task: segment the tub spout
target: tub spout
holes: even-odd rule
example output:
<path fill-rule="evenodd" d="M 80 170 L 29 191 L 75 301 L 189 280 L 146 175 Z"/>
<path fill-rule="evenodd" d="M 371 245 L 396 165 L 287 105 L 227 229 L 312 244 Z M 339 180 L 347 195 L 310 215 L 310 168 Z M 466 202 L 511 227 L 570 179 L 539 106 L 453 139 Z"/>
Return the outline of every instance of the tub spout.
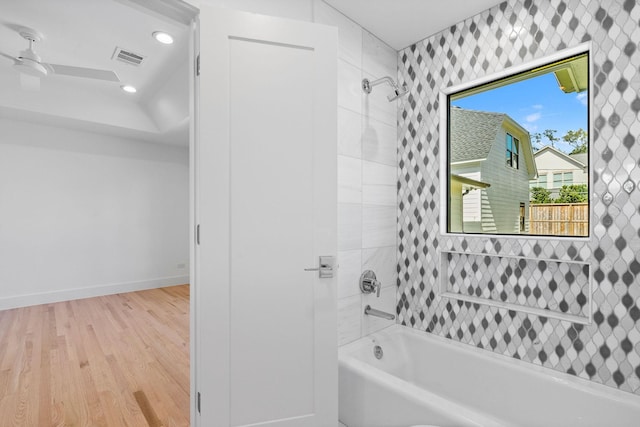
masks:
<path fill-rule="evenodd" d="M 373 308 L 369 305 L 368 304 L 365 308 L 364 313 L 365 315 L 369 315 L 389 320 L 394 320 L 396 315 L 389 313 L 379 310 Z"/>

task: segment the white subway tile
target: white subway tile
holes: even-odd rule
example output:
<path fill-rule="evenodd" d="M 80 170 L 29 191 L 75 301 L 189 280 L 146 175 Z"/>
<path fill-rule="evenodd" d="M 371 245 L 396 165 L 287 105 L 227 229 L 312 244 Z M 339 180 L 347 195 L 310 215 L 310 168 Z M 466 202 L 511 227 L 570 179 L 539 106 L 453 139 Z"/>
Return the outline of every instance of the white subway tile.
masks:
<path fill-rule="evenodd" d="M 338 299 L 360 294 L 361 292 L 359 286 L 359 278 L 362 272 L 362 250 L 356 249 L 357 250 L 341 251 L 338 252 L 338 262 L 339 266 L 338 271 L 338 289 L 337 291 Z"/>
<path fill-rule="evenodd" d="M 362 38 L 363 45 L 362 48 L 362 69 L 367 73 L 371 74 L 377 78 L 388 76 L 395 80 L 397 77 L 397 62 L 398 54 L 395 50 L 367 31 L 363 31 Z"/>
<path fill-rule="evenodd" d="M 367 205 L 390 206 L 397 206 L 397 186 L 385 185 L 363 185 L 362 190 L 362 203 Z"/>
<path fill-rule="evenodd" d="M 362 325 L 362 314 L 361 295 L 356 295 L 351 297 L 339 299 L 338 302 L 338 345 L 343 345 L 358 339 L 361 337 Z"/>
<path fill-rule="evenodd" d="M 338 110 L 338 154 L 344 155 L 356 158 L 362 158 L 362 124 L 361 115 L 350 110 L 339 107 Z"/>
<path fill-rule="evenodd" d="M 353 65 L 339 58 L 338 63 L 338 106 L 349 109 L 357 113 L 361 113 L 362 109 L 362 91 L 361 87 L 362 75 L 361 70 Z"/>
<path fill-rule="evenodd" d="M 358 204 L 362 203 L 362 160 L 350 157 L 338 155 L 337 163 L 338 165 L 338 203 L 353 203 Z"/>
<path fill-rule="evenodd" d="M 398 178 L 397 173 L 397 167 L 377 163 L 368 161 L 363 161 L 362 167 L 363 173 L 363 185 L 391 185 L 396 186 Z"/>
<path fill-rule="evenodd" d="M 367 248 L 387 246 L 392 246 L 396 244 L 397 237 L 396 214 L 396 207 L 377 206 L 369 205 L 362 205 L 362 248 Z"/>
<path fill-rule="evenodd" d="M 362 124 L 362 159 L 394 166 L 397 165 L 397 133 L 395 124 L 394 126 L 378 121 L 365 115 Z"/>
<path fill-rule="evenodd" d="M 338 250 L 360 249 L 362 246 L 362 205 L 358 204 L 348 204 L 338 203 Z"/>

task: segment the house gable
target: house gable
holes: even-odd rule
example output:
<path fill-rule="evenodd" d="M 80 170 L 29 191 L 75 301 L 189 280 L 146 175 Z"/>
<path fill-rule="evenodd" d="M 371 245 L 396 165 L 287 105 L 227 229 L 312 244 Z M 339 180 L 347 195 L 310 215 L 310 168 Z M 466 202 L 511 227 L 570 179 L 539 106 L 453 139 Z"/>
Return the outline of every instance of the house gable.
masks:
<path fill-rule="evenodd" d="M 450 155 L 449 159 L 451 164 L 459 164 L 486 160 L 495 144 L 505 148 L 505 139 L 497 136 L 508 132 L 517 138 L 521 144 L 521 156 L 525 163 L 530 179 L 536 177 L 536 166 L 530 141 L 529 133 L 507 114 L 463 109 L 453 106 L 450 111 Z"/>
<path fill-rule="evenodd" d="M 521 206 L 528 207 L 529 201 L 529 179 L 538 175 L 536 168 L 528 132 L 506 114 L 467 110 L 452 107 L 450 172 L 450 197 L 454 198 L 453 190 L 455 186 L 455 205 L 457 210 L 449 217 L 451 229 L 469 232 L 517 234 L 521 232 L 520 225 Z M 506 144 L 507 132 L 520 141 L 518 169 L 506 164 Z M 483 183 L 474 187 L 468 185 L 468 191 L 464 188 L 463 179 Z"/>
<path fill-rule="evenodd" d="M 570 156 L 550 146 L 545 146 L 534 154 L 536 164 L 540 170 L 586 170 L 586 165 L 578 160 L 579 159 Z"/>
<path fill-rule="evenodd" d="M 588 183 L 588 166 L 579 160 L 581 157 L 586 159 L 587 155 L 581 156 L 570 156 L 550 146 L 546 146 L 536 152 L 534 156 L 540 179 L 531 182 L 531 186 L 541 186 L 551 191 L 555 196 L 560 188 L 564 185 L 573 184 L 575 185 Z M 567 181 L 567 173 L 570 173 Z"/>

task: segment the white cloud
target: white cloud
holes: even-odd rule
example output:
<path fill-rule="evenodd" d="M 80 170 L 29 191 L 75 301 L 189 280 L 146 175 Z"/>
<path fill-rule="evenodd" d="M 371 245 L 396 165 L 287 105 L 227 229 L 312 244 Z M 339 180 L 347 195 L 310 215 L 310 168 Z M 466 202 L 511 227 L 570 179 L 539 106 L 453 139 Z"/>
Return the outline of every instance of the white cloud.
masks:
<path fill-rule="evenodd" d="M 540 104 L 536 104 L 531 106 L 533 107 L 531 108 L 538 110 L 542 109 L 544 107 Z"/>
<path fill-rule="evenodd" d="M 538 121 L 541 117 L 542 116 L 541 113 L 537 112 L 536 113 L 530 114 L 525 117 L 525 121 L 529 123 L 532 123 Z"/>
<path fill-rule="evenodd" d="M 576 99 L 585 106 L 588 105 L 588 94 L 587 92 L 583 92 L 578 94 L 577 93 Z"/>

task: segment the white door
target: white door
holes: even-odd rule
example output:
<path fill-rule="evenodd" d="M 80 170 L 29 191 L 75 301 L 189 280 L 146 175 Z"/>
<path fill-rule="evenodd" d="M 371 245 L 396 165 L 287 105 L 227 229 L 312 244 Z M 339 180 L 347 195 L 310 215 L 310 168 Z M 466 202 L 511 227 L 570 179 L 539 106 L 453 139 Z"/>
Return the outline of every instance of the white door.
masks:
<path fill-rule="evenodd" d="M 336 278 L 319 278 L 318 272 L 304 270 L 318 266 L 319 255 L 336 256 L 336 82 L 337 32 L 330 27 L 202 6 L 200 14 L 200 47 L 199 110 L 197 117 L 196 210 L 200 239 L 196 252 L 195 303 L 195 388 L 200 405 L 192 424 L 204 427 L 249 426 L 325 427 L 337 425 Z"/>

